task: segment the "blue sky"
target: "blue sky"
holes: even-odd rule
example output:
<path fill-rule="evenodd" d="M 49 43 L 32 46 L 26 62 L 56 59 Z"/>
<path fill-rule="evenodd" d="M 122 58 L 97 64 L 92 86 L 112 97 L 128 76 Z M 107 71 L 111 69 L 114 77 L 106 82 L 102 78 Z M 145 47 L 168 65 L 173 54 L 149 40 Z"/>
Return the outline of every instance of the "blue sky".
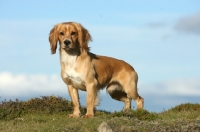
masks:
<path fill-rule="evenodd" d="M 69 99 L 68 91 L 60 76 L 59 54 L 53 55 L 50 54 L 50 48 L 48 38 L 49 33 L 53 26 L 60 22 L 73 21 L 81 23 L 84 27 L 88 29 L 94 41 L 90 42 L 91 52 L 102 55 L 109 56 L 124 60 L 132 65 L 136 70 L 139 76 L 138 88 L 140 94 L 145 100 L 145 110 L 161 112 L 164 109 L 168 109 L 181 103 L 191 102 L 192 103 L 200 103 L 200 63 L 199 59 L 200 55 L 200 0 L 176 0 L 178 1 L 167 0 L 157 1 L 159 0 L 145 1 L 132 0 L 86 1 L 71 1 L 67 0 L 49 1 L 45 0 L 25 1 L 20 0 L 16 1 L 4 1 L 0 0 L 0 88 L 0 93 L 1 99 L 13 99 L 18 98 L 22 100 L 43 95 L 58 95 Z M 113 111 L 122 109 L 123 103 L 111 99 L 105 91 L 100 91 L 101 102 L 98 108 Z M 85 106 L 85 93 L 81 91 L 81 103 Z"/>

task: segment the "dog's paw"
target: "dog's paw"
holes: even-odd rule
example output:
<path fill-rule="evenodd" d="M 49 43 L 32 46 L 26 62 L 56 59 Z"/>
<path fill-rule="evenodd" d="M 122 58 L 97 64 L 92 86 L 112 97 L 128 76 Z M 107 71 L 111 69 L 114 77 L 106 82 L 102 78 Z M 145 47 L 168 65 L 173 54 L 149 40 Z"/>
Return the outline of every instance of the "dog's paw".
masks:
<path fill-rule="evenodd" d="M 68 117 L 73 118 L 79 118 L 80 116 L 80 114 L 76 115 L 77 114 L 68 114 Z"/>
<path fill-rule="evenodd" d="M 94 115 L 85 115 L 83 116 L 81 117 L 83 118 L 94 118 Z"/>

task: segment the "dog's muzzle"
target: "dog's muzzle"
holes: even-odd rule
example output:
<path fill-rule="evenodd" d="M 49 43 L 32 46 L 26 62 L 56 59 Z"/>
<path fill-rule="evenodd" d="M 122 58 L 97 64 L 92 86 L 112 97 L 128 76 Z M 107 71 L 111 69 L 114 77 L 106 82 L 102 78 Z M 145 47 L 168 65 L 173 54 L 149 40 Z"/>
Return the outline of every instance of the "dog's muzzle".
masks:
<path fill-rule="evenodd" d="M 68 46 L 71 44 L 71 41 L 67 40 L 65 40 L 64 43 L 67 47 Z"/>

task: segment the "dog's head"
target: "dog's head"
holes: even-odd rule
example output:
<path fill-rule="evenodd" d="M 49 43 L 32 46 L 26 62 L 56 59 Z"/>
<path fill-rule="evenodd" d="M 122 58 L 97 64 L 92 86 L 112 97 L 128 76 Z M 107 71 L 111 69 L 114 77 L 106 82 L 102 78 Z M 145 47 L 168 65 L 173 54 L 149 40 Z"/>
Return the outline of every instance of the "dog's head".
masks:
<path fill-rule="evenodd" d="M 49 36 L 49 40 L 51 48 L 51 53 L 54 54 L 56 53 L 57 46 L 57 42 L 59 41 L 61 50 L 63 49 L 66 51 L 70 51 L 79 50 L 80 48 L 86 51 L 89 51 L 88 42 L 92 40 L 92 39 L 89 33 L 81 24 L 73 22 L 64 22 L 66 23 L 61 23 L 56 25 L 50 32 Z"/>

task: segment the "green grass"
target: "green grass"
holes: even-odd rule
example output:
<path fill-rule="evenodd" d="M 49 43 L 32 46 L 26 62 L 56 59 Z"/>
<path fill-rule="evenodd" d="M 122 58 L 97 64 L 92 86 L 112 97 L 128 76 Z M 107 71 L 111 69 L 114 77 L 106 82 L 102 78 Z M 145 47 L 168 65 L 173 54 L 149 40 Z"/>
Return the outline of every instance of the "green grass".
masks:
<path fill-rule="evenodd" d="M 40 98 L 34 98 L 24 102 L 19 100 L 11 101 L 2 101 L 0 104 L 0 131 L 5 132 L 17 131 L 20 132 L 54 132 L 58 131 L 67 132 L 74 132 L 78 131 L 85 132 L 91 132 L 96 131 L 100 124 L 104 121 L 110 125 L 113 130 L 118 131 L 130 131 L 134 130 L 145 131 L 155 126 L 158 121 L 163 126 L 167 126 L 172 125 L 178 121 L 194 121 L 200 114 L 200 104 L 192 104 L 188 103 L 179 105 L 166 111 L 160 113 L 156 113 L 150 112 L 146 110 L 134 110 L 115 112 L 111 113 L 106 111 L 95 110 L 95 117 L 91 119 L 75 118 L 69 118 L 67 115 L 72 112 L 72 103 L 64 98 L 52 96 L 43 96 Z M 86 110 L 83 106 L 81 109 L 82 114 L 85 114 Z"/>

